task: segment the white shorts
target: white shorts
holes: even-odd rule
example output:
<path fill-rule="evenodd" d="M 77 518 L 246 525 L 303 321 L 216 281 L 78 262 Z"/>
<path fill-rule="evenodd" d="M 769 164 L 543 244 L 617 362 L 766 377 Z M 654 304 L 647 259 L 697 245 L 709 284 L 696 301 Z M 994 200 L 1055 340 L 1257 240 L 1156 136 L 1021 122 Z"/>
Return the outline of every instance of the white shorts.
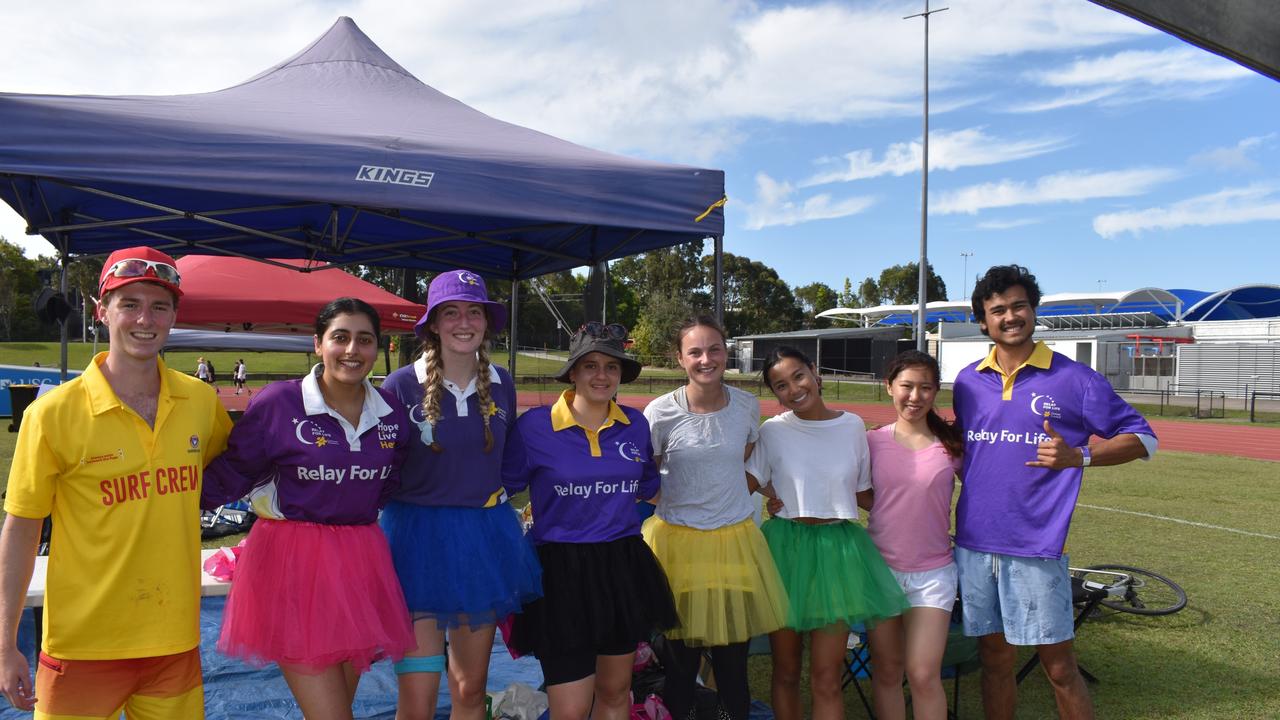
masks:
<path fill-rule="evenodd" d="M 911 607 L 922 607 L 937 608 L 948 612 L 952 610 L 957 594 L 957 565 L 952 562 L 942 567 L 921 572 L 901 572 L 889 568 L 907 597 Z"/>

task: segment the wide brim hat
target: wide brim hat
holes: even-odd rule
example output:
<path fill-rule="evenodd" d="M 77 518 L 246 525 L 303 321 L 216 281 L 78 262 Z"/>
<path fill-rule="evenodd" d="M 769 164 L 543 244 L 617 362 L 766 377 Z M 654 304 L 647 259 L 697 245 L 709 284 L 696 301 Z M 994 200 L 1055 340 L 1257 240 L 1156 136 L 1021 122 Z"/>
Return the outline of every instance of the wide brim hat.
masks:
<path fill-rule="evenodd" d="M 492 301 L 488 298 L 486 286 L 482 277 L 475 273 L 462 269 L 455 269 L 438 274 L 429 285 L 426 312 L 414 326 L 415 334 L 420 338 L 425 338 L 434 309 L 441 304 L 456 301 L 485 305 L 488 320 L 488 330 L 493 333 L 501 332 L 505 328 L 508 316 L 505 305 Z"/>
<path fill-rule="evenodd" d="M 621 362 L 622 373 L 620 383 L 625 384 L 632 382 L 639 376 L 642 368 L 641 363 L 626 353 L 621 339 L 593 337 L 585 332 L 580 331 L 571 341 L 569 357 L 564 365 L 554 377 L 560 382 L 571 383 L 569 376 L 577 361 L 589 353 L 598 352 L 616 358 Z"/>
<path fill-rule="evenodd" d="M 126 277 L 117 277 L 108 273 L 119 263 L 126 260 L 140 260 L 168 265 L 177 270 L 176 261 L 169 255 L 148 245 L 118 250 L 110 254 L 103 265 L 99 281 L 99 296 L 134 282 L 148 282 L 160 285 L 179 297 L 184 295 L 179 285 L 160 278 L 152 269 L 142 276 Z"/>

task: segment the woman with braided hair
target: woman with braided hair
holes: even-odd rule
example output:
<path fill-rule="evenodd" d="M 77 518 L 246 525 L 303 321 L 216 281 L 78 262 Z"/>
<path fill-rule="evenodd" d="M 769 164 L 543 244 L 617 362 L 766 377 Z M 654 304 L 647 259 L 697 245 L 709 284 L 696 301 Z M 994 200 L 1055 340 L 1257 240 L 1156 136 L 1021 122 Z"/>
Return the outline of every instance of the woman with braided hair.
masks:
<path fill-rule="evenodd" d="M 531 545 L 526 542 L 502 485 L 503 466 L 524 466 L 524 445 L 507 439 L 516 418 L 515 387 L 509 372 L 489 362 L 489 342 L 506 323 L 505 307 L 489 300 L 482 278 L 464 269 L 440 273 L 429 285 L 427 311 L 414 328 L 423 348 L 416 362 L 390 374 L 382 386 L 403 401 L 418 432 L 401 473 L 401 488 L 383 512 L 382 523 L 411 616 L 418 647 L 395 666 L 399 684 L 398 720 L 434 717 L 448 633 L 448 678 L 453 718 L 483 718 L 489 658 L 497 622 L 541 594 L 541 570 Z"/>

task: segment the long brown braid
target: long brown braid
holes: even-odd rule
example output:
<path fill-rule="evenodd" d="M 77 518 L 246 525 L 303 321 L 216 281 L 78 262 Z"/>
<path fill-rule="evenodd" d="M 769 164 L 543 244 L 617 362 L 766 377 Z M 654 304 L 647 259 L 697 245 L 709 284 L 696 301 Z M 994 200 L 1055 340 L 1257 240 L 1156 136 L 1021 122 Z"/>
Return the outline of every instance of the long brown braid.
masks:
<path fill-rule="evenodd" d="M 422 405 L 425 418 L 433 428 L 431 448 L 434 452 L 441 453 L 443 449 L 434 433 L 434 429 L 441 417 L 440 402 L 443 391 L 443 365 L 440 355 L 440 340 L 434 333 L 426 332 L 423 344 L 423 356 L 426 368 L 424 383 L 424 397 Z"/>
<path fill-rule="evenodd" d="M 483 420 L 485 441 L 484 446 L 484 452 L 489 453 L 494 445 L 494 439 L 490 426 L 491 410 L 494 406 L 491 399 L 491 387 L 489 345 L 489 334 L 486 329 L 485 339 L 479 347 L 476 386 L 479 410 Z"/>

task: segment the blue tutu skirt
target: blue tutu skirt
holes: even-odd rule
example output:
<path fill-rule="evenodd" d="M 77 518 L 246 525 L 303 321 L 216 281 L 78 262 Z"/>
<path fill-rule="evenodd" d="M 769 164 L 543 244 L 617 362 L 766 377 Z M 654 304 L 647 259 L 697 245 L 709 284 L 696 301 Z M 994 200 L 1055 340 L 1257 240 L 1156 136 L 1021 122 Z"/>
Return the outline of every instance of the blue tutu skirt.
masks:
<path fill-rule="evenodd" d="M 496 623 L 511 613 L 519 612 L 524 604 L 542 596 L 541 569 L 534 547 L 524 536 L 514 509 L 506 503 L 488 508 L 425 506 L 391 501 L 382 512 L 381 524 L 391 547 L 392 560 L 413 620 L 434 619 L 441 630 L 465 625 L 474 628 Z"/>

